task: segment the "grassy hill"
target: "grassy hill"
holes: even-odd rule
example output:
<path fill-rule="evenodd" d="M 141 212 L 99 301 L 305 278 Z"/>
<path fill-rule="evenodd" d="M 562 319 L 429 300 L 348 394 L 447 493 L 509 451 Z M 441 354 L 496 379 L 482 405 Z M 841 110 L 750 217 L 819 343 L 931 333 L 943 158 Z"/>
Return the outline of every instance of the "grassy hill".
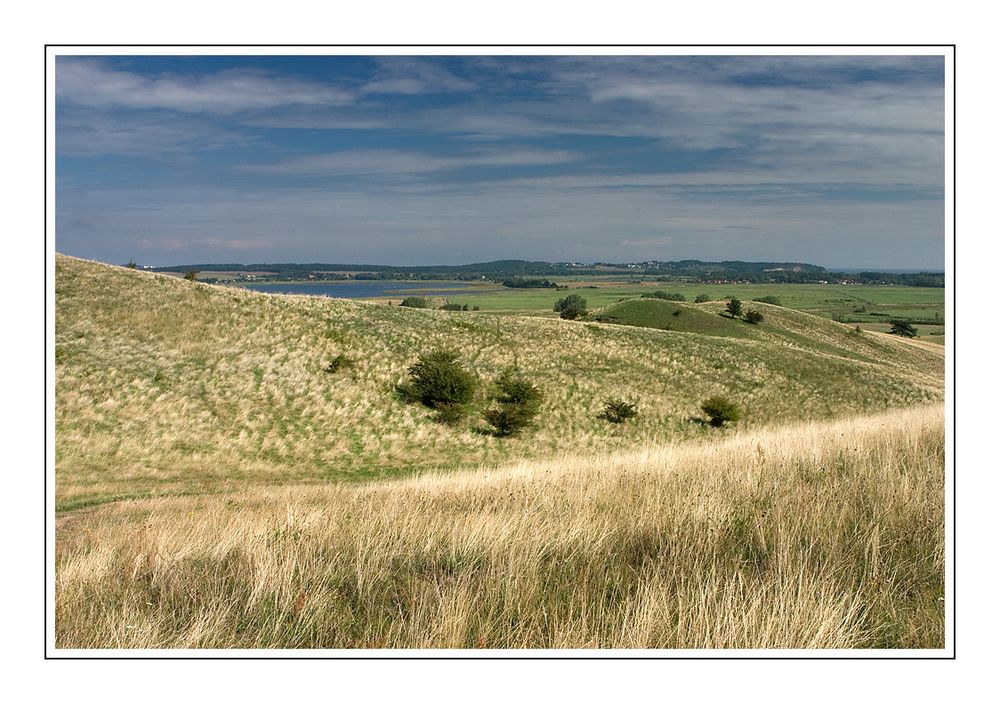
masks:
<path fill-rule="evenodd" d="M 652 298 L 635 298 L 610 305 L 597 312 L 594 317 L 595 321 L 662 330 L 739 338 L 748 338 L 751 331 L 747 325 L 735 320 L 721 316 L 710 310 L 699 306 Z"/>
<path fill-rule="evenodd" d="M 56 255 L 56 424 L 57 508 L 62 511 L 121 498 L 219 492 L 248 486 L 396 476 L 414 471 L 495 465 L 519 458 L 602 451 L 727 433 L 691 421 L 703 399 L 715 393 L 728 396 L 745 408 L 743 426 L 761 426 L 805 418 L 820 419 L 943 399 L 943 352 L 874 333 L 852 334 L 853 327 L 758 303 L 767 320 L 757 327 L 716 316 L 721 303 L 686 306 L 679 319 L 704 321 L 704 329 L 677 331 L 475 313 L 431 311 L 319 298 L 275 296 L 211 286 Z M 485 403 L 486 382 L 514 364 L 546 393 L 537 427 L 518 438 L 503 440 L 477 430 L 474 421 L 457 429 L 436 424 L 425 407 L 405 404 L 392 392 L 420 353 L 439 347 L 452 347 L 484 382 L 478 403 Z M 621 428 L 596 418 L 606 397 L 615 394 L 638 402 L 640 417 Z M 353 365 L 334 375 L 322 370 L 337 353 L 347 355 Z"/>

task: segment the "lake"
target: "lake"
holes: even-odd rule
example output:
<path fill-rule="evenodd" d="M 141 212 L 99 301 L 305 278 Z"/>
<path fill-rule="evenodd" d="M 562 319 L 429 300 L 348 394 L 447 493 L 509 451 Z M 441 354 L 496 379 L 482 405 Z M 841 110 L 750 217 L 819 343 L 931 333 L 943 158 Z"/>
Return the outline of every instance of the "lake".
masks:
<path fill-rule="evenodd" d="M 390 281 L 332 281 L 315 283 L 305 282 L 240 284 L 241 288 L 268 293 L 323 296 L 337 298 L 359 298 L 402 297 L 413 291 L 417 291 L 414 295 L 425 295 L 430 296 L 446 294 L 450 291 L 461 290 L 463 294 L 476 292 L 464 283 L 412 282 Z"/>

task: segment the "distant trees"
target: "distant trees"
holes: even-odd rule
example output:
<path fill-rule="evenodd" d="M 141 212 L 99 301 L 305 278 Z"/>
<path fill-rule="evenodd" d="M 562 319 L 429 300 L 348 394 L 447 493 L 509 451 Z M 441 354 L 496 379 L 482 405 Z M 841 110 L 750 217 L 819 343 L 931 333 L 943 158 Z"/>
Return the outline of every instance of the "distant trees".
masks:
<path fill-rule="evenodd" d="M 483 417 L 494 429 L 495 434 L 502 437 L 514 435 L 531 425 L 541 406 L 542 394 L 538 388 L 525 379 L 514 377 L 508 371 L 495 381 L 494 405 L 483 412 Z"/>
<path fill-rule="evenodd" d="M 517 277 L 503 280 L 502 285 L 508 288 L 558 288 L 558 285 L 548 279 L 530 278 Z"/>
<path fill-rule="evenodd" d="M 715 427 L 721 427 L 727 422 L 736 422 L 741 416 L 741 410 L 736 404 L 721 396 L 713 396 L 704 401 L 701 406 L 701 410 L 709 417 L 709 424 Z"/>
<path fill-rule="evenodd" d="M 571 294 L 559 300 L 553 305 L 553 310 L 560 313 L 561 319 L 573 320 L 587 313 L 587 304 L 585 299 L 578 294 Z"/>
<path fill-rule="evenodd" d="M 684 294 L 676 293 L 670 293 L 660 290 L 658 290 L 653 292 L 640 294 L 642 298 L 654 298 L 664 300 L 682 302 L 686 301 Z"/>
<path fill-rule="evenodd" d="M 430 301 L 425 297 L 415 297 L 405 297 L 400 304 L 403 307 L 425 309 L 430 307 Z"/>
<path fill-rule="evenodd" d="M 916 336 L 917 331 L 908 320 L 896 319 L 891 321 L 890 322 L 890 334 L 898 335 L 903 337 L 912 338 Z"/>
<path fill-rule="evenodd" d="M 739 298 L 733 297 L 727 302 L 726 311 L 732 318 L 740 317 L 742 313 L 742 304 Z"/>

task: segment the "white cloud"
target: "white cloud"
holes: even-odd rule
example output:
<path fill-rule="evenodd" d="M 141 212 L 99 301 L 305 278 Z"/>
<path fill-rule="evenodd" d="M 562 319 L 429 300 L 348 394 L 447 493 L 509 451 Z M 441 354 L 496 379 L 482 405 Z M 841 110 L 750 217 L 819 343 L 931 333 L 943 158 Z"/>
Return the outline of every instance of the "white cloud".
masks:
<path fill-rule="evenodd" d="M 361 90 L 366 93 L 379 94 L 421 94 L 471 90 L 476 87 L 474 83 L 455 75 L 440 64 L 414 57 L 393 57 L 379 59 L 380 68 L 375 77 L 364 85 Z"/>
<path fill-rule="evenodd" d="M 105 108 L 166 109 L 189 113 L 229 115 L 243 111 L 267 109 L 288 106 L 320 106 L 347 105 L 355 100 L 351 92 L 323 83 L 276 75 L 254 70 L 225 70 L 215 73 L 192 76 L 165 74 L 153 77 L 115 69 L 98 60 L 60 57 L 55 65 L 57 106 L 74 105 Z"/>

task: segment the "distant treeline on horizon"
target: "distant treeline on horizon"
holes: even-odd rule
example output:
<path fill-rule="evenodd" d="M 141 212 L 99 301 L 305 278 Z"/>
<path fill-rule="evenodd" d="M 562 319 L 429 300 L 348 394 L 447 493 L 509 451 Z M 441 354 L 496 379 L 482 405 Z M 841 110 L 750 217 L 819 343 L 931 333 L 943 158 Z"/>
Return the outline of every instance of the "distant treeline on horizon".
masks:
<path fill-rule="evenodd" d="M 841 282 L 875 284 L 879 283 L 928 287 L 944 287 L 944 273 L 939 271 L 906 272 L 874 271 L 836 272 L 814 264 L 794 262 L 756 262 L 734 261 L 710 262 L 695 260 L 619 263 L 597 262 L 592 264 L 514 260 L 500 260 L 491 262 L 454 265 L 401 266 L 365 264 L 293 263 L 264 263 L 247 265 L 231 263 L 178 265 L 147 268 L 161 272 L 238 272 L 245 273 L 266 272 L 280 278 L 300 278 L 319 274 L 323 278 L 365 280 L 422 280 L 439 279 L 508 281 L 527 276 L 575 276 L 619 274 L 633 276 L 651 276 L 668 280 L 687 280 L 705 282 L 796 283 Z"/>

